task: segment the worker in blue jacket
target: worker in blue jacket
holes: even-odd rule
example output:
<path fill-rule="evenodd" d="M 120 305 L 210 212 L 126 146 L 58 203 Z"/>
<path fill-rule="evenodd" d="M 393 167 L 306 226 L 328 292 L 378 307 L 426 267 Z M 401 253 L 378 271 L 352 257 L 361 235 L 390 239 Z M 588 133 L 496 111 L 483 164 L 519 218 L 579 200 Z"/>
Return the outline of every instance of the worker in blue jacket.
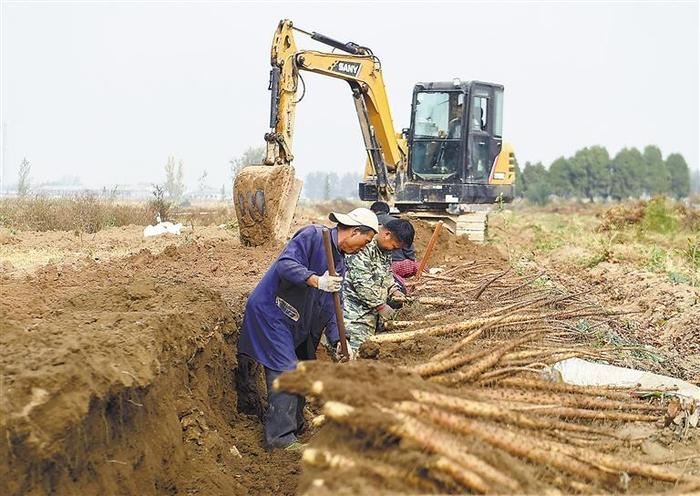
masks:
<path fill-rule="evenodd" d="M 237 378 L 238 408 L 240 412 L 261 415 L 262 409 L 256 385 L 257 372 L 260 366 L 264 367 L 268 406 L 263 418 L 265 444 L 267 448 L 296 448 L 299 444 L 296 436 L 304 427 L 303 409 L 304 397 L 273 391 L 272 383 L 282 372 L 294 370 L 298 361 L 315 359 L 317 347 L 324 329 L 327 340 L 334 348 L 339 348 L 339 338 L 332 293 L 340 290 L 345 270 L 344 255 L 356 253 L 372 240 L 378 229 L 377 216 L 367 208 L 358 208 L 346 214 L 332 212 L 328 218 L 338 225 L 330 231 L 334 262 L 337 276 L 330 276 L 322 236 L 322 225 L 309 225 L 299 230 L 285 246 L 282 252 L 250 295 L 246 305 L 239 341 Z"/>

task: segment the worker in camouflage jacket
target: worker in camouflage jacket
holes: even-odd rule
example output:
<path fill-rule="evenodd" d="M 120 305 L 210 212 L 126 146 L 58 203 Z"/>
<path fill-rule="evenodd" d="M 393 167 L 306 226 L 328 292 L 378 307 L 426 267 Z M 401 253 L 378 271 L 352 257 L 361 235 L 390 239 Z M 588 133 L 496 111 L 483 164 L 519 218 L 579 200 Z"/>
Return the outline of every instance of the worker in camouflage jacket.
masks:
<path fill-rule="evenodd" d="M 352 351 L 356 352 L 362 343 L 375 333 L 379 319 L 389 320 L 395 312 L 387 303 L 387 299 L 399 296 L 400 291 L 391 272 L 392 250 L 412 246 L 415 230 L 408 220 L 393 219 L 380 226 L 378 234 L 369 244 L 356 254 L 346 257 L 347 272 L 343 285 L 343 310 L 348 342 Z"/>

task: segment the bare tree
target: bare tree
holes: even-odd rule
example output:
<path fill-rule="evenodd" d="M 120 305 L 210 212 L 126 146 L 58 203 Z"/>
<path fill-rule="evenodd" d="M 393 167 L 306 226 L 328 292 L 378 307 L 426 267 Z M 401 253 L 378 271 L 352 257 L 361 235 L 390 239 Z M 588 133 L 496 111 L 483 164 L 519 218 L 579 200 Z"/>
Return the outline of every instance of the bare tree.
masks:
<path fill-rule="evenodd" d="M 170 210 L 172 206 L 171 202 L 165 199 L 166 192 L 164 187 L 154 184 L 152 193 L 153 197 L 149 203 L 149 208 L 157 223 L 169 219 Z"/>
<path fill-rule="evenodd" d="M 175 196 L 176 188 L 176 164 L 174 156 L 169 156 L 165 165 L 166 179 L 164 186 L 164 190 L 171 198 Z"/>
<path fill-rule="evenodd" d="M 181 159 L 178 164 L 177 174 L 176 187 L 176 194 L 175 198 L 180 201 L 185 191 L 184 179 L 183 162 Z"/>
<path fill-rule="evenodd" d="M 164 186 L 165 191 L 171 200 L 175 201 L 179 201 L 184 193 L 185 188 L 184 183 L 184 178 L 183 163 L 181 159 L 176 166 L 176 161 L 174 156 L 169 156 L 166 165 L 165 165 L 166 179 Z"/>
<path fill-rule="evenodd" d="M 31 166 L 29 162 L 25 157 L 22 161 L 19 167 L 18 178 L 17 192 L 19 197 L 26 197 L 30 190 L 30 185 L 31 177 L 30 179 Z"/>
<path fill-rule="evenodd" d="M 200 192 L 204 191 L 207 185 L 206 186 L 206 182 L 208 175 L 208 173 L 206 169 L 205 169 L 202 174 L 198 179 L 198 188 Z"/>
<path fill-rule="evenodd" d="M 324 183 L 323 196 L 323 200 L 327 201 L 331 199 L 331 178 L 329 173 L 325 174 Z"/>

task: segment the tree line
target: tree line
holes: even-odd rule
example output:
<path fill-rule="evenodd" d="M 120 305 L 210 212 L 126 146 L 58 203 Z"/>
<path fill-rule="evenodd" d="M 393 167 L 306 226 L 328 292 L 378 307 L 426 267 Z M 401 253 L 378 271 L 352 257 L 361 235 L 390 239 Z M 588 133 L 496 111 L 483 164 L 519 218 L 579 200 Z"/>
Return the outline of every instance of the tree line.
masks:
<path fill-rule="evenodd" d="M 320 200 L 349 199 L 347 200 L 359 199 L 359 183 L 362 179 L 361 173 L 347 173 L 340 175 L 334 172 L 329 172 L 316 171 L 306 175 L 303 188 L 302 195 L 306 199 L 319 201 Z"/>
<path fill-rule="evenodd" d="M 334 172 L 315 171 L 307 174 L 304 178 L 302 197 L 316 201 L 340 199 L 359 199 L 359 192 L 358 185 L 362 177 L 360 173 L 348 173 L 340 175 Z M 234 178 L 246 166 L 262 163 L 265 153 L 265 146 L 250 146 L 240 155 L 229 160 L 231 178 Z"/>
<path fill-rule="evenodd" d="M 700 169 L 691 172 L 683 156 L 677 153 L 670 154 L 664 160 L 660 148 L 650 144 L 641 151 L 636 148 L 624 148 L 611 158 L 606 148 L 599 146 L 587 147 L 579 150 L 571 157 L 560 157 L 546 167 L 540 162 L 525 162 L 522 171 L 516 161 L 516 195 L 537 204 L 545 204 L 552 198 L 600 200 L 604 199 L 621 200 L 645 196 L 662 195 L 678 198 L 685 198 L 691 193 L 700 193 Z M 361 174 L 316 171 L 306 175 L 302 195 L 310 200 L 358 199 L 358 184 L 361 180 Z M 183 162 L 170 155 L 165 166 L 165 181 L 159 187 L 163 193 L 173 201 L 180 201 L 185 193 Z M 242 155 L 229 161 L 231 179 L 247 164 L 262 163 L 265 147 L 249 147 Z M 31 180 L 31 165 L 25 157 L 20 165 L 18 172 L 17 194 L 21 197 L 29 195 Z M 207 176 L 206 170 L 198 180 L 200 189 L 204 189 Z M 226 196 L 226 188 L 224 184 L 221 194 L 222 201 Z"/>
<path fill-rule="evenodd" d="M 600 199 L 621 200 L 645 196 L 662 195 L 678 198 L 687 197 L 691 191 L 691 175 L 688 166 L 682 154 L 674 153 L 664 159 L 660 149 L 654 145 L 648 145 L 641 151 L 636 148 L 624 148 L 611 158 L 606 148 L 599 146 L 588 147 L 578 150 L 572 157 L 561 157 L 555 160 L 546 168 L 541 162 L 533 163 L 527 161 L 521 171 L 516 163 L 516 196 L 525 198 L 536 204 L 545 204 L 554 196 L 567 199 L 586 199 L 593 201 Z"/>

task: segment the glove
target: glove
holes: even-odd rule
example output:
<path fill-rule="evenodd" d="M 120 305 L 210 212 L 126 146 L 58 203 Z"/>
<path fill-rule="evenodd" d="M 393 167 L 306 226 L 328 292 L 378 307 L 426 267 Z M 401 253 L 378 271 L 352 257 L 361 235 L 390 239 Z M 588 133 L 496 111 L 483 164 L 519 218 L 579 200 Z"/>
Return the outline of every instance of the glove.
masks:
<path fill-rule="evenodd" d="M 342 277 L 338 276 L 331 276 L 327 270 L 323 275 L 318 277 L 318 289 L 327 292 L 332 293 L 340 291 L 343 279 Z"/>
<path fill-rule="evenodd" d="M 385 320 L 391 320 L 395 314 L 395 310 L 393 310 L 390 306 L 386 304 L 382 304 L 375 308 L 380 316 Z"/>
<path fill-rule="evenodd" d="M 347 361 L 352 360 L 355 358 L 354 353 L 351 347 L 349 345 L 347 350 L 348 352 L 348 356 L 346 357 L 342 353 L 340 342 L 338 342 L 336 346 L 336 355 L 340 361 Z"/>

